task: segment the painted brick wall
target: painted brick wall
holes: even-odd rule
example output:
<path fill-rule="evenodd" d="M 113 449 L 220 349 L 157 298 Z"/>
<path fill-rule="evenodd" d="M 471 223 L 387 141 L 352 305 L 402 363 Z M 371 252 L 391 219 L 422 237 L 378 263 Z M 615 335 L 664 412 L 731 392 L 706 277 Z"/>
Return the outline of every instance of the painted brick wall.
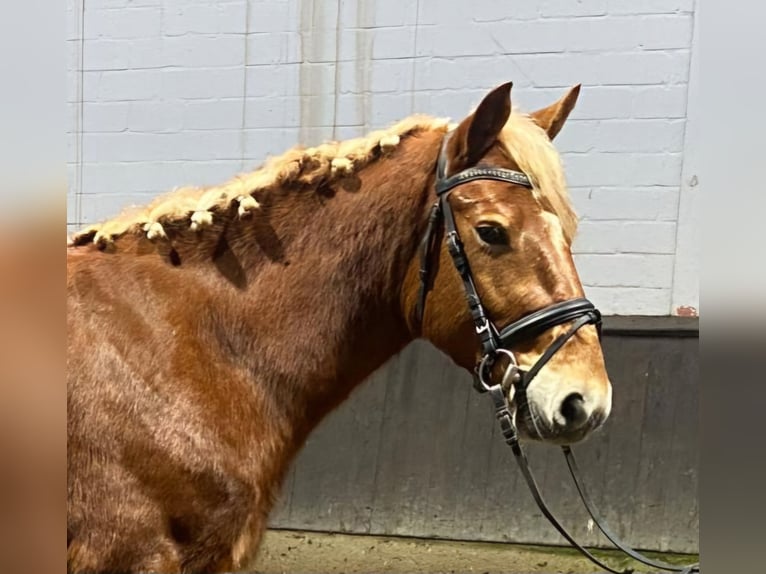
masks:
<path fill-rule="evenodd" d="M 678 232 L 694 21 L 694 0 L 418 0 L 354 1 L 335 0 L 67 0 L 69 69 L 68 228 L 100 219 L 176 185 L 218 183 L 295 144 L 359 135 L 417 111 L 461 119 L 490 87 L 512 79 L 514 103 L 527 111 L 552 102 L 574 83 L 584 83 L 578 106 L 556 142 L 563 155 L 573 198 L 583 223 L 574 251 L 587 293 L 609 314 L 671 314 L 671 302 L 699 307 L 695 273 L 676 274 L 678 239 L 694 236 Z"/>

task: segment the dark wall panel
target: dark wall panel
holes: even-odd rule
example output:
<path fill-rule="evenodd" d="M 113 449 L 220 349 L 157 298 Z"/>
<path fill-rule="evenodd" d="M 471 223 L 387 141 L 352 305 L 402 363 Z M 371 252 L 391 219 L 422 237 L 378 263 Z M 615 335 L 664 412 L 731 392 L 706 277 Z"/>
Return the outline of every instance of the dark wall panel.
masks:
<path fill-rule="evenodd" d="M 286 481 L 281 502 L 270 520 L 273 527 L 458 539 L 553 544 L 565 543 L 537 510 L 509 450 L 496 430 L 488 398 L 473 391 L 470 376 L 425 342 L 414 343 L 366 382 L 312 434 Z M 698 338 L 664 332 L 632 334 L 621 331 L 604 336 L 604 351 L 614 390 L 613 413 L 601 432 L 575 449 L 593 498 L 610 525 L 625 540 L 641 548 L 697 553 L 699 522 L 697 498 L 699 453 L 698 436 Z M 531 444 L 528 449 L 531 465 L 551 507 L 571 530 L 588 544 L 609 546 L 603 538 L 589 531 L 587 515 L 579 503 L 558 448 Z"/>

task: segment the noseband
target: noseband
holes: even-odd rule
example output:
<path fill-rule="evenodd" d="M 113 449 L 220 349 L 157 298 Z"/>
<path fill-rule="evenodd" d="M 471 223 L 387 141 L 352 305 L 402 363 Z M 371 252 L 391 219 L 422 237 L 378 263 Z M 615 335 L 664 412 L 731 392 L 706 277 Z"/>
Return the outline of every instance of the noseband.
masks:
<path fill-rule="evenodd" d="M 426 232 L 420 244 L 420 286 L 416 310 L 417 323 L 422 324 L 427 295 L 430 288 L 431 272 L 430 265 L 436 245 L 436 229 L 443 220 L 449 254 L 462 281 L 469 309 L 481 347 L 482 356 L 475 368 L 475 386 L 481 393 L 490 389 L 491 368 L 500 352 L 510 357 L 514 383 L 517 391 L 523 392 L 540 370 L 565 343 L 582 327 L 588 324 L 595 324 L 600 336 L 601 314 L 590 301 L 582 297 L 553 304 L 525 316 L 501 329 L 490 320 L 481 301 L 455 221 L 454 214 L 448 198 L 457 186 L 476 180 L 493 180 L 533 189 L 527 174 L 498 167 L 472 167 L 447 177 L 448 164 L 447 151 L 449 135 L 443 140 L 437 164 L 435 187 L 437 198 L 430 211 Z M 521 342 L 532 340 L 551 328 L 573 321 L 570 329 L 556 339 L 528 371 L 520 370 L 510 349 Z"/>
<path fill-rule="evenodd" d="M 462 184 L 478 180 L 491 180 L 504 182 L 533 189 L 527 174 L 502 168 L 478 166 L 466 169 L 447 177 L 448 164 L 447 153 L 448 135 L 443 140 L 438 160 L 435 186 L 437 199 L 430 211 L 427 229 L 420 246 L 420 286 L 416 310 L 416 320 L 421 326 L 431 277 L 430 264 L 436 244 L 436 229 L 443 220 L 448 250 L 462 282 L 476 333 L 480 341 L 482 355 L 475 368 L 474 385 L 477 391 L 489 393 L 504 438 L 511 449 L 536 503 L 544 515 L 563 537 L 587 558 L 605 570 L 614 574 L 632 574 L 632 569 L 616 570 L 597 558 L 575 540 L 571 534 L 559 523 L 544 501 L 519 442 L 516 428 L 509 404 L 507 382 L 512 384 L 517 395 L 523 396 L 531 381 L 559 349 L 583 326 L 594 323 L 601 338 L 601 314 L 591 302 L 583 297 L 553 304 L 527 315 L 499 330 L 489 318 L 479 296 L 466 254 L 458 232 L 449 199 L 452 190 Z M 602 533 L 620 550 L 635 560 L 657 569 L 684 574 L 699 573 L 699 564 L 677 566 L 647 557 L 624 544 L 599 517 L 581 479 L 571 447 L 563 446 L 563 453 L 579 494 L 589 514 Z M 570 322 L 572 326 L 552 342 L 528 371 L 523 371 L 517 364 L 511 348 L 521 342 L 532 340 L 551 328 Z M 491 371 L 497 357 L 502 354 L 511 359 L 500 384 L 492 384 Z"/>

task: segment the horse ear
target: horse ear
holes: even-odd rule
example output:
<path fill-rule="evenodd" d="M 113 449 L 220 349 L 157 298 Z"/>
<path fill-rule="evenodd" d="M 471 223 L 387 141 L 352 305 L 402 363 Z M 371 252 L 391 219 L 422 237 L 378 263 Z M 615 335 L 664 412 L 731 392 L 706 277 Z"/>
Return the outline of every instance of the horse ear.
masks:
<path fill-rule="evenodd" d="M 551 141 L 558 134 L 575 105 L 579 95 L 581 83 L 572 88 L 559 100 L 553 104 L 530 114 L 530 116 L 542 129 L 546 131 Z"/>
<path fill-rule="evenodd" d="M 499 134 L 509 118 L 511 111 L 510 93 L 512 86 L 512 82 L 508 82 L 496 88 L 486 96 L 479 105 L 474 113 L 463 120 L 457 128 L 452 141 L 450 156 L 453 160 L 453 167 L 460 168 L 466 168 L 476 164 L 487 152 L 496 141 Z"/>

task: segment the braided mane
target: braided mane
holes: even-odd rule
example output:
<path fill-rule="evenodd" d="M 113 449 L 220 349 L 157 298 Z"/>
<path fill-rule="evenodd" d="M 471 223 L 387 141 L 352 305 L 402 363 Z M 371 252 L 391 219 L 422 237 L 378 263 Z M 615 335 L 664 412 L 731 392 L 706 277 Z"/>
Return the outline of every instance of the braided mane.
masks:
<path fill-rule="evenodd" d="M 446 131 L 449 121 L 415 114 L 384 130 L 375 131 L 364 137 L 341 141 L 331 141 L 309 148 L 298 146 L 277 157 L 271 158 L 258 170 L 237 175 L 222 185 L 207 187 L 189 187 L 177 188 L 156 198 L 147 205 L 130 207 L 114 218 L 98 224 L 91 225 L 73 235 L 69 243 L 76 246 L 94 243 L 104 248 L 122 235 L 130 233 L 145 233 L 149 240 L 167 239 L 166 227 L 186 221 L 191 230 L 196 231 L 212 226 L 216 213 L 226 213 L 235 206 L 239 217 L 245 218 L 260 206 L 254 195 L 295 187 L 310 187 L 333 182 L 358 171 L 367 165 L 396 148 L 402 138 L 420 131 L 438 129 Z"/>
<path fill-rule="evenodd" d="M 152 241 L 168 239 L 167 229 L 185 225 L 193 231 L 199 231 L 212 226 L 216 217 L 235 209 L 239 218 L 247 218 L 260 207 L 255 196 L 296 188 L 317 187 L 323 183 L 331 183 L 355 173 L 397 147 L 402 138 L 424 130 L 447 130 L 455 127 L 446 120 L 423 115 L 412 115 L 386 129 L 372 132 L 366 136 L 339 142 L 331 141 L 309 148 L 297 146 L 278 156 L 270 159 L 258 170 L 237 175 L 227 182 L 217 186 L 177 188 L 156 198 L 147 205 L 129 207 L 116 217 L 101 223 L 90 225 L 72 236 L 68 244 L 78 246 L 93 243 L 103 249 L 125 234 L 144 234 Z M 565 235 L 570 242 L 576 233 L 577 219 L 570 202 L 559 155 L 543 130 L 527 115 L 514 109 L 501 136 L 502 142 L 523 171 L 530 177 L 537 198 L 559 217 Z"/>

